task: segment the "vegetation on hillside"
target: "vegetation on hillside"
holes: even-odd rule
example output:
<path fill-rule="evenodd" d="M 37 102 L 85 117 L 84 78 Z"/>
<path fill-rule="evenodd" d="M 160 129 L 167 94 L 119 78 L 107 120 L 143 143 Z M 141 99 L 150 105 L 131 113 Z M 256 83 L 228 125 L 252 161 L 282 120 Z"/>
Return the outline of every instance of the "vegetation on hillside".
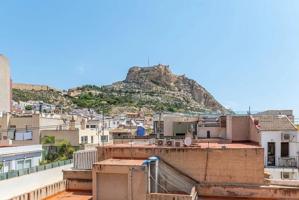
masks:
<path fill-rule="evenodd" d="M 150 91 L 152 90 L 145 91 L 130 89 L 117 90 L 113 88 L 97 86 L 95 85 L 85 85 L 75 89 L 81 92 L 78 96 L 72 97 L 57 91 L 35 91 L 13 90 L 13 99 L 16 101 L 27 101 L 31 100 L 36 101 L 41 101 L 58 106 L 64 105 L 62 106 L 67 110 L 71 108 L 86 108 L 93 109 L 99 113 L 101 113 L 103 109 L 107 114 L 116 108 L 132 108 L 136 110 L 144 109 L 155 112 L 164 111 L 171 112 L 200 111 L 205 111 L 202 109 L 189 107 L 189 100 L 180 98 L 173 94 L 166 94 L 162 91 Z M 105 105 L 102 104 L 106 101 Z"/>
<path fill-rule="evenodd" d="M 152 98 L 158 94 L 154 92 L 145 92 L 130 90 L 115 90 L 91 85 L 87 85 L 80 88 L 82 92 L 78 97 L 72 99 L 74 104 L 81 108 L 92 108 L 98 111 L 101 111 L 101 102 L 105 101 L 109 106 L 109 111 L 113 106 L 124 107 L 134 107 L 138 109 L 145 108 L 150 109 L 154 111 L 164 111 L 175 112 L 187 110 L 187 106 L 183 104 L 183 103 L 179 101 L 175 102 L 159 100 L 159 98 Z"/>
<path fill-rule="evenodd" d="M 45 156 L 44 159 L 41 164 L 52 163 L 50 162 L 61 161 L 71 159 L 73 158 L 73 154 L 75 151 L 75 147 L 72 146 L 69 141 L 63 140 L 56 141 L 54 136 L 44 136 L 42 139 L 42 144 L 47 146 L 48 147 L 48 151 L 47 151 Z"/>

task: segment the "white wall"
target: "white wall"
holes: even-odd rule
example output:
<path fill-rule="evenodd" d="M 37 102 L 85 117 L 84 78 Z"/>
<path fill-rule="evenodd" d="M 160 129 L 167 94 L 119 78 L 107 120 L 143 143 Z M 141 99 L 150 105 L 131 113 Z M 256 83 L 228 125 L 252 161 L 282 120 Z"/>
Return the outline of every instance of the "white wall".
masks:
<path fill-rule="evenodd" d="M 87 144 L 98 144 L 99 141 L 101 144 L 101 139 L 102 131 L 99 132 L 100 136 L 97 135 L 98 131 L 95 129 L 86 129 L 84 130 L 79 130 L 79 142 L 81 145 L 81 137 L 87 136 L 88 139 Z M 110 131 L 106 130 L 104 131 L 104 135 L 107 135 L 108 137 L 108 142 L 110 142 L 109 140 L 110 140 L 109 136 L 109 132 Z M 93 135 L 93 143 L 91 142 L 91 138 Z"/>
<path fill-rule="evenodd" d="M 270 179 L 278 180 L 282 178 L 281 175 L 282 171 L 283 172 L 291 173 L 291 177 L 290 180 L 299 180 L 299 174 L 298 169 L 292 168 L 265 168 L 265 172 L 269 173 L 270 175 L 271 173 Z"/>
<path fill-rule="evenodd" d="M 275 162 L 277 166 L 278 164 L 278 158 L 281 157 L 281 142 L 283 142 L 281 139 L 282 131 L 265 131 L 261 131 L 261 144 L 264 149 L 264 163 L 266 167 L 267 165 L 267 158 L 268 146 L 268 142 L 275 142 Z M 298 142 L 298 132 L 291 131 L 286 133 L 288 133 L 295 136 L 296 137 L 295 142 L 292 142 L 289 143 L 289 157 L 298 156 L 299 149 L 299 145 L 296 142 L 297 140 Z M 286 131 L 283 131 L 285 133 L 287 132 Z"/>
<path fill-rule="evenodd" d="M 11 157 L 9 156 L 23 155 L 29 153 L 38 152 L 42 152 L 42 145 L 32 145 L 30 146 L 26 146 L 12 147 L 8 147 L 0 148 L 0 156 Z M 17 161 L 20 160 L 31 160 L 31 167 L 38 166 L 40 161 L 42 158 L 42 154 L 39 155 L 41 156 L 29 157 L 31 158 L 20 159 L 14 160 L 4 161 L 4 165 L 2 169 L 0 172 L 8 172 L 8 170 L 18 170 L 17 165 Z M 6 164 L 7 162 L 7 166 Z"/>
<path fill-rule="evenodd" d="M 2 156 L 4 155 L 11 154 L 26 153 L 38 151 L 42 151 L 42 145 L 29 145 L 31 146 L 26 146 L 10 147 L 6 147 L 0 148 L 0 157 L 2 154 Z"/>

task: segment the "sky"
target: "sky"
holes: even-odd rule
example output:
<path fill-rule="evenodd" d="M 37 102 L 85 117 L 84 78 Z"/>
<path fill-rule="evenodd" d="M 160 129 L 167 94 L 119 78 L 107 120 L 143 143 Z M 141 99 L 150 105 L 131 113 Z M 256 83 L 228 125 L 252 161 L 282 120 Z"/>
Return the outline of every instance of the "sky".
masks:
<path fill-rule="evenodd" d="M 207 89 L 223 105 L 236 111 L 246 111 L 250 105 L 252 110 L 259 111 L 269 109 L 293 109 L 299 116 L 299 93 L 298 89 L 299 69 L 299 0 L 168 0 L 41 0 L 1 0 L 0 7 L 0 53 L 5 55 L 9 58 L 14 82 L 41 84 L 47 84 L 54 87 L 65 89 L 87 84 L 105 85 L 125 79 L 127 71 L 131 66 L 147 66 L 149 61 L 150 65 L 160 64 L 168 64 L 174 73 L 186 76 L 195 80 Z"/>

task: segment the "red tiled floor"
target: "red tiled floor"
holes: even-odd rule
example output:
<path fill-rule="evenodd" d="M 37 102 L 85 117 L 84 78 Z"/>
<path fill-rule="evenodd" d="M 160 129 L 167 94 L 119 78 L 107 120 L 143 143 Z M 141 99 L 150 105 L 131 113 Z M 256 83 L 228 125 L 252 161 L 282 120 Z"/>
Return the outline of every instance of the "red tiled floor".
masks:
<path fill-rule="evenodd" d="M 74 191 L 76 192 L 63 192 L 51 197 L 44 199 L 47 200 L 92 200 L 92 194 L 87 192 L 80 192 Z"/>

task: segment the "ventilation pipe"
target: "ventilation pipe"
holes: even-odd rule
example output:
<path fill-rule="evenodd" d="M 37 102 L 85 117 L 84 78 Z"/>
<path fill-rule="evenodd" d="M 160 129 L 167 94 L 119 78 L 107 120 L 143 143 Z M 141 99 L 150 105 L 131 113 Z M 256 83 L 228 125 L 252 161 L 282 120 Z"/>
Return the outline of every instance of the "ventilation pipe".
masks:
<path fill-rule="evenodd" d="M 153 161 L 155 164 L 155 171 L 154 169 L 155 173 L 155 175 L 154 179 L 155 177 L 155 182 L 154 193 L 158 193 L 158 183 L 159 179 L 158 181 L 159 173 L 159 158 L 155 156 L 154 157 L 150 157 L 149 159 L 151 164 Z"/>

